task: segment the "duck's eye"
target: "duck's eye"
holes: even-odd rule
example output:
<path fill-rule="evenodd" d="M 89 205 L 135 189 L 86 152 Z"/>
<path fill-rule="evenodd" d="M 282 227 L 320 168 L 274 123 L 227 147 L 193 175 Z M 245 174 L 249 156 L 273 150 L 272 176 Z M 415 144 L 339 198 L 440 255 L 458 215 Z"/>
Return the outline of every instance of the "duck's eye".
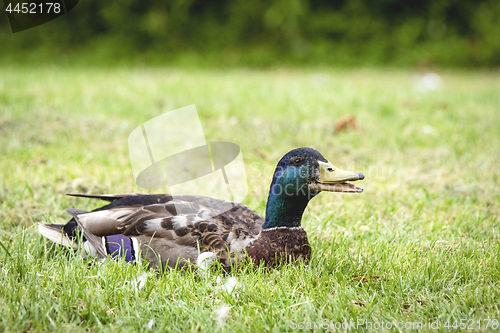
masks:
<path fill-rule="evenodd" d="M 296 165 L 294 166 L 298 166 L 300 165 L 304 162 L 304 158 L 298 157 L 293 157 L 291 160 L 292 164 Z"/>
<path fill-rule="evenodd" d="M 330 172 L 334 171 L 334 169 L 330 167 L 326 169 Z"/>

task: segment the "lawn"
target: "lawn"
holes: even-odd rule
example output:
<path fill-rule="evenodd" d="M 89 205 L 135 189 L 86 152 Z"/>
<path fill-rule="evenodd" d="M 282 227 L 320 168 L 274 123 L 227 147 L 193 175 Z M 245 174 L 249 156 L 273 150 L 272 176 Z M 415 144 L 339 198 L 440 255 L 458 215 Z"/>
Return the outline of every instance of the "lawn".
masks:
<path fill-rule="evenodd" d="M 198 70 L 159 68 L 79 68 L 49 67 L 0 67 L 0 271 L 0 331 L 122 332 L 209 331 L 247 332 L 299 330 L 303 326 L 323 331 L 345 323 L 361 324 L 356 328 L 377 331 L 377 325 L 399 327 L 401 331 L 419 330 L 460 328 L 460 324 L 485 331 L 499 329 L 500 311 L 500 77 L 498 72 L 441 71 L 441 81 L 435 90 L 423 88 L 421 73 L 399 70 L 282 69 L 270 70 Z M 127 136 L 137 126 L 162 113 L 195 103 L 208 141 L 232 141 L 241 147 L 248 175 L 249 193 L 244 202 L 263 215 L 272 172 L 279 158 L 292 148 L 307 146 L 316 148 L 337 167 L 365 173 L 364 194 L 322 193 L 310 203 L 302 221 L 313 249 L 312 261 L 269 270 L 247 267 L 233 274 L 238 283 L 233 291 L 223 288 L 230 276 L 172 272 L 160 276 L 141 267 L 111 261 L 98 265 L 41 238 L 36 231 L 37 222 L 60 222 L 70 219 L 64 208 L 94 209 L 105 202 L 66 197 L 64 193 L 155 193 L 135 186 L 128 155 Z M 354 115 L 358 126 L 335 132 L 336 121 L 346 116 Z M 136 281 L 148 277 L 142 286 Z"/>

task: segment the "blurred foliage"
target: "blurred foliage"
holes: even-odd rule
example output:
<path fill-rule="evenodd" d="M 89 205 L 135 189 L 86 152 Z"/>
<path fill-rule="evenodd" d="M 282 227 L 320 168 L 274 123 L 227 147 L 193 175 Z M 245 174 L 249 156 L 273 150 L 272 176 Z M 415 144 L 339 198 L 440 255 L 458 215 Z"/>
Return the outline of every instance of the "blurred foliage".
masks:
<path fill-rule="evenodd" d="M 500 0 L 338 0 L 330 1 L 320 0 L 228 1 L 175 0 L 164 2 L 153 0 L 125 0 L 110 2 L 94 0 L 81 0 L 77 6 L 67 14 L 47 24 L 14 34 L 10 30 L 7 15 L 0 16 L 0 44 L 3 50 L 1 59 L 51 59 L 58 61 L 81 59 L 97 63 L 114 63 L 121 61 L 152 63 L 174 63 L 266 66 L 280 64 L 386 65 L 500 66 Z"/>

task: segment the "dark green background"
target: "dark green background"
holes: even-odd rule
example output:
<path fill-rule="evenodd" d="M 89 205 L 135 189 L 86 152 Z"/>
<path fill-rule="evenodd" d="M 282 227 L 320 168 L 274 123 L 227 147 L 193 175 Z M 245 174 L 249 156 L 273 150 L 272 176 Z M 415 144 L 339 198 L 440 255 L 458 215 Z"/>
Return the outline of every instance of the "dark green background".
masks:
<path fill-rule="evenodd" d="M 147 0 L 123 0 L 117 1 L 81 0 L 77 6 L 67 14 L 41 26 L 17 33 L 12 33 L 6 14 L 0 15 L 0 62 L 41 62 L 107 64 L 128 63 L 224 66 L 268 66 L 285 64 L 300 65 L 368 65 L 479 67 L 491 67 L 500 65 L 500 0 L 467 1 L 461 0 L 363 0 L 307 1 L 303 0 L 251 1 L 246 0 L 226 1 L 177 0 L 164 2 Z"/>

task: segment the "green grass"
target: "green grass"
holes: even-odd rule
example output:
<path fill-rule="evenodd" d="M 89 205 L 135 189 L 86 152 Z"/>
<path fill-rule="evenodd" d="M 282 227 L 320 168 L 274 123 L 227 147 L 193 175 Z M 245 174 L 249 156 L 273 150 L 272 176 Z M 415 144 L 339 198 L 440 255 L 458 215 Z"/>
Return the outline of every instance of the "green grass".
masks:
<path fill-rule="evenodd" d="M 500 171 L 500 83 L 497 73 L 452 71 L 441 73 L 443 82 L 438 90 L 423 92 L 415 88 L 415 73 L 389 70 L 268 70 L 195 71 L 158 68 L 119 69 L 46 67 L 42 68 L 0 68 L 0 269 L 0 331 L 86 331 L 125 332 L 148 331 L 147 324 L 154 318 L 153 331 L 283 331 L 293 328 L 291 322 L 330 320 L 334 322 L 365 320 L 373 322 L 438 322 L 442 331 L 447 320 L 464 319 L 478 328 L 478 319 L 500 319 Z M 197 106 L 208 141 L 231 141 L 241 146 L 246 165 L 250 190 L 245 203 L 263 214 L 269 181 L 278 159 L 291 148 L 313 146 L 335 165 L 365 174 L 363 195 L 323 193 L 311 202 L 302 221 L 313 248 L 312 262 L 270 270 L 249 268 L 235 274 L 239 283 L 234 295 L 221 290 L 215 278 L 175 272 L 158 277 L 150 271 L 145 287 L 139 290 L 131 284 L 145 269 L 120 262 L 105 262 L 101 267 L 45 240 L 35 233 L 37 221 L 67 221 L 66 208 L 94 209 L 103 202 L 65 197 L 66 192 L 99 193 L 146 192 L 135 186 L 128 156 L 127 138 L 132 129 L 160 113 L 192 104 Z M 356 116 L 360 129 L 334 133 L 335 120 L 349 113 Z M 229 317 L 219 322 L 214 311 L 226 304 L 230 306 Z"/>

